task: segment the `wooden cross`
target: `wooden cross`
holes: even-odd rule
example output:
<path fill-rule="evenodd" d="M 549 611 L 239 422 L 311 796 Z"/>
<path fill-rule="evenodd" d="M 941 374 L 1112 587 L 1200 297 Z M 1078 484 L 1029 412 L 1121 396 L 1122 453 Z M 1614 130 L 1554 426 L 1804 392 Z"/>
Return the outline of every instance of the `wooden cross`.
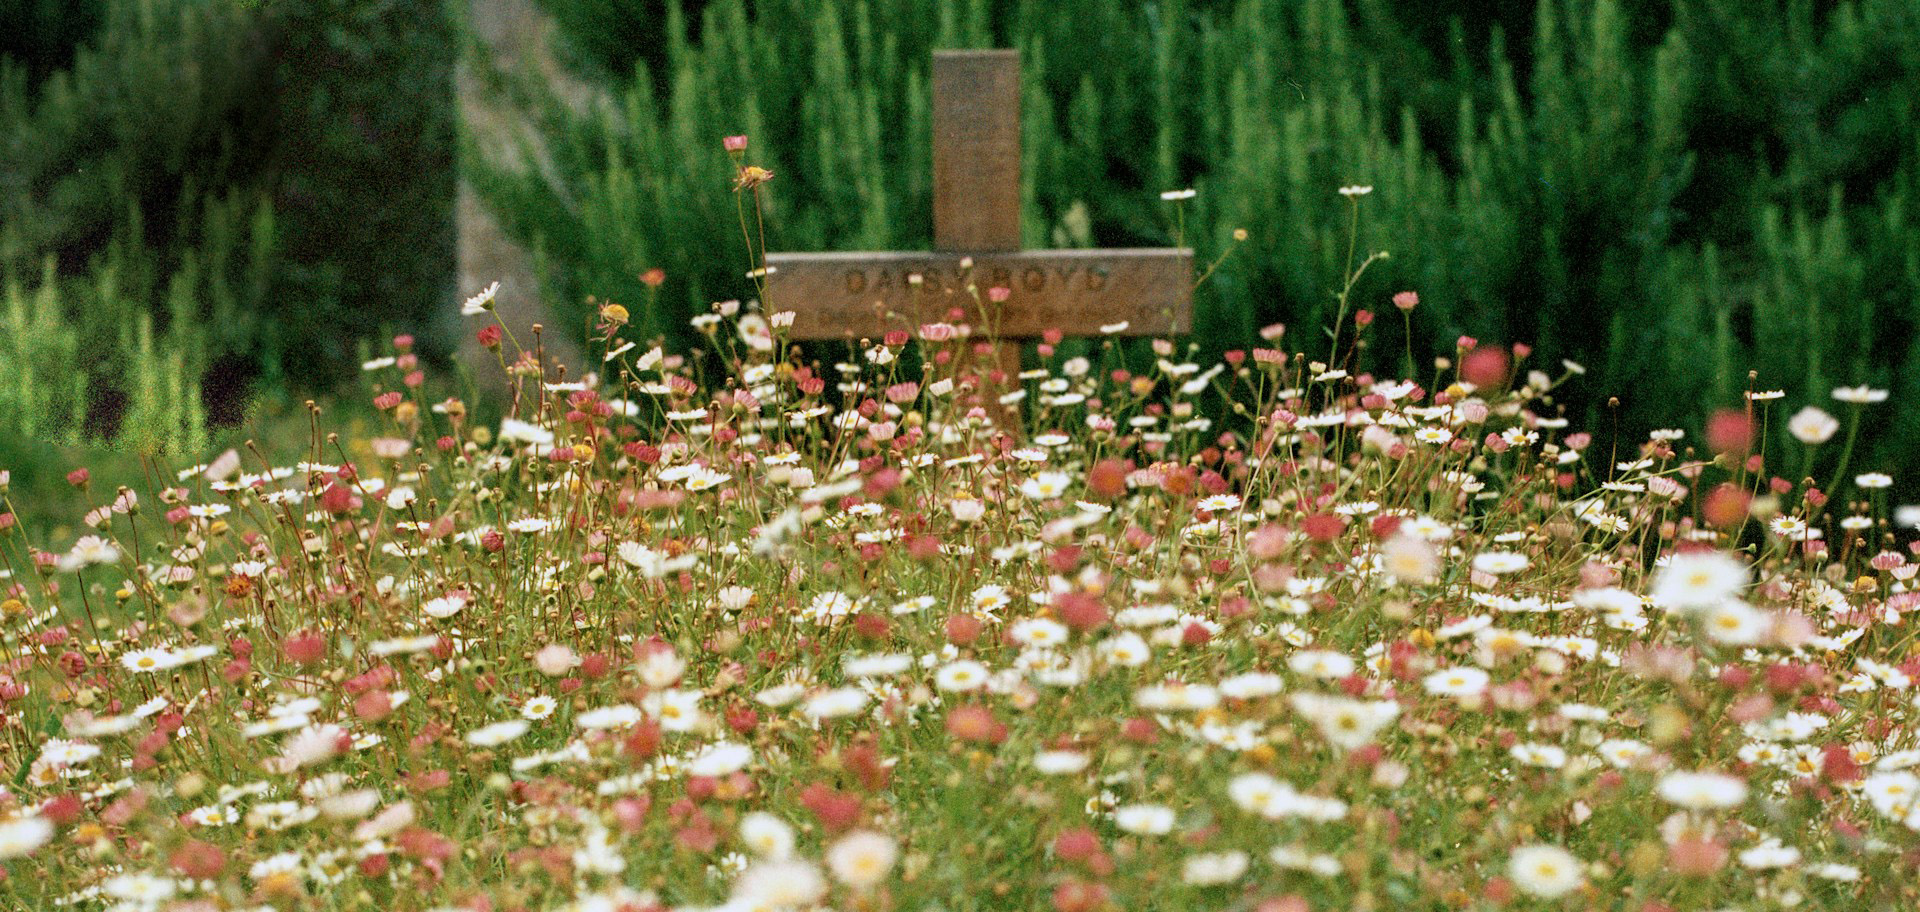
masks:
<path fill-rule="evenodd" d="M 954 307 L 963 309 L 978 339 L 1018 340 L 1056 329 L 1070 336 L 1179 334 L 1189 329 L 1192 285 L 1192 250 L 1179 248 L 1020 251 L 1020 96 L 1019 52 L 1011 50 L 934 51 L 933 62 L 933 252 L 774 253 L 766 256 L 769 306 L 795 312 L 791 336 L 801 340 L 878 339 L 890 330 L 915 330 L 924 323 L 943 322 Z M 1019 372 L 1019 342 L 997 345 L 997 362 L 1010 378 Z M 1008 289 L 1004 303 L 990 302 L 993 288 Z"/>

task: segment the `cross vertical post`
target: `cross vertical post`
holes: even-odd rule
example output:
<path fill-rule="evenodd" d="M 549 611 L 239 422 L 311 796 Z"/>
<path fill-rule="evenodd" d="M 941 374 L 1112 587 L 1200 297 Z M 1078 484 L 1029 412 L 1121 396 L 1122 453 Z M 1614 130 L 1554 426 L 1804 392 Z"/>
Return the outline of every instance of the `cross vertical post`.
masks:
<path fill-rule="evenodd" d="M 968 253 L 1015 251 L 1021 247 L 1020 200 L 1021 161 L 1019 52 L 1011 50 L 935 51 L 932 62 L 933 178 L 933 244 L 937 251 Z"/>
<path fill-rule="evenodd" d="M 932 59 L 933 181 L 933 244 L 936 251 L 967 254 L 1018 251 L 1021 245 L 1021 94 L 1019 54 L 1017 50 L 936 50 Z M 1015 388 L 1021 368 L 1021 342 L 1004 339 L 994 342 L 994 352 L 983 368 L 997 368 L 1006 376 L 1005 387 Z M 1009 419 L 1018 411 L 1010 409 L 999 417 Z M 1016 422 L 1002 421 L 1011 430 Z M 992 398 L 998 391 L 984 390 Z"/>

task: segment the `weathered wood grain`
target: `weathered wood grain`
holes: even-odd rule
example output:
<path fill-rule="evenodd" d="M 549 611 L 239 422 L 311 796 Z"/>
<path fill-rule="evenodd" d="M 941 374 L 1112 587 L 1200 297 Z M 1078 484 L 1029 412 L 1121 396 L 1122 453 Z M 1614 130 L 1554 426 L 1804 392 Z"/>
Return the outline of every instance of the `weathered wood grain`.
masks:
<path fill-rule="evenodd" d="M 1188 332 L 1191 307 L 1192 251 L 1173 248 L 1032 251 L 972 254 L 971 269 L 962 267 L 963 254 L 883 252 L 769 254 L 768 298 L 770 309 L 795 311 L 794 339 L 879 338 L 890 329 L 916 330 L 923 323 L 966 321 L 980 337 L 1031 338 L 1055 328 L 1070 336 L 1096 336 L 1124 322 L 1123 335 L 1168 335 Z M 998 306 L 989 301 L 990 288 L 1008 288 L 1008 299 Z"/>
<path fill-rule="evenodd" d="M 1011 50 L 935 50 L 932 63 L 933 125 L 933 240 L 937 251 L 1010 251 L 1020 249 L 1021 184 L 1020 79 L 1018 51 Z"/>
<path fill-rule="evenodd" d="M 891 330 L 913 331 L 930 322 L 968 323 L 978 339 L 1007 339 L 987 354 L 990 364 L 1011 375 L 1019 371 L 1020 342 L 1054 329 L 1071 336 L 1181 334 L 1190 329 L 1193 253 L 1180 248 L 1020 251 L 1021 90 L 1018 52 L 1010 50 L 934 51 L 933 68 L 933 252 L 776 253 L 768 255 L 766 308 L 795 314 L 790 336 L 801 340 L 878 339 Z M 1004 303 L 990 300 L 994 287 L 1008 290 Z"/>

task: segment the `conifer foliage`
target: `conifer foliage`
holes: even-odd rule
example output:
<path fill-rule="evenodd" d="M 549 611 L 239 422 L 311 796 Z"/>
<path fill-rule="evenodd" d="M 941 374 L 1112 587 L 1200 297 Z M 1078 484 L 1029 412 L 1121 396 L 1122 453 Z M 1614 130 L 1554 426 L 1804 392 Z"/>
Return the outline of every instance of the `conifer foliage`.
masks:
<path fill-rule="evenodd" d="M 1411 332 L 1416 355 L 1453 355 L 1420 344 L 1462 335 L 1530 343 L 1545 365 L 1572 358 L 1604 376 L 1591 389 L 1621 395 L 1628 425 L 1683 424 L 1701 397 L 1735 402 L 1756 367 L 1760 387 L 1811 396 L 1836 384 L 1873 383 L 1920 396 L 1920 228 L 1914 211 L 1920 147 L 1913 99 L 1920 84 L 1920 10 L 1908 1 L 1541 0 L 1530 16 L 1493 3 L 1392 4 L 1370 0 L 1176 0 L 1148 5 L 1089 0 L 705 0 L 546 0 L 577 69 L 607 88 L 602 104 L 571 107 L 511 73 L 498 74 L 545 129 L 545 148 L 515 161 L 468 153 L 475 181 L 513 227 L 542 251 L 553 296 L 577 306 L 590 294 L 631 304 L 658 299 L 637 321 L 645 332 L 683 333 L 687 315 L 749 291 L 719 136 L 749 133 L 753 160 L 778 175 L 765 194 L 772 249 L 909 248 L 929 242 L 927 63 L 933 47 L 1018 47 L 1024 57 L 1027 245 L 1191 243 L 1204 263 L 1225 252 L 1240 227 L 1251 236 L 1198 292 L 1199 339 L 1238 339 L 1272 321 L 1315 333 L 1328 325 L 1346 258 L 1349 205 L 1332 187 L 1373 185 L 1362 211 L 1360 248 L 1391 251 L 1355 293 L 1377 311 L 1400 289 L 1420 292 Z M 1381 320 L 1372 340 L 1387 370 L 1400 366 L 1401 321 Z M 1187 186 L 1199 191 L 1181 213 L 1157 194 Z M 653 266 L 668 274 L 657 293 L 638 278 Z M 1597 418 L 1598 398 L 1570 403 L 1579 418 Z"/>
<path fill-rule="evenodd" d="M 0 365 L 0 431 L 60 441 L 108 440 L 149 449 L 198 450 L 209 420 L 235 419 L 248 391 L 336 377 L 357 361 L 358 340 L 392 324 L 429 331 L 433 314 L 450 309 L 453 249 L 453 21 L 439 3 L 384 4 L 353 0 L 95 0 L 71 4 L 21 4 L 0 14 L 0 32 L 9 35 L 0 60 Z"/>

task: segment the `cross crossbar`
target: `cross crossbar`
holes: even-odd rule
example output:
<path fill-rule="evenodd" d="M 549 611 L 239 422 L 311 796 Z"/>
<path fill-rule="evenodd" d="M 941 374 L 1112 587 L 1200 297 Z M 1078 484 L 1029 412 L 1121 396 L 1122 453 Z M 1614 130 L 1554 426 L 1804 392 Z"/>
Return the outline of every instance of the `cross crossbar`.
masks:
<path fill-rule="evenodd" d="M 1181 334 L 1187 332 L 1191 251 L 1171 248 L 1046 250 L 971 255 L 900 252 L 793 253 L 768 255 L 768 263 L 781 278 L 776 300 L 796 312 L 792 334 L 799 339 L 878 338 L 890 330 L 913 330 L 922 324 L 965 321 L 979 334 L 1005 338 L 1032 338 L 1054 329 L 1068 336 Z M 1008 289 L 1007 301 L 997 306 L 986 299 L 993 288 Z"/>

